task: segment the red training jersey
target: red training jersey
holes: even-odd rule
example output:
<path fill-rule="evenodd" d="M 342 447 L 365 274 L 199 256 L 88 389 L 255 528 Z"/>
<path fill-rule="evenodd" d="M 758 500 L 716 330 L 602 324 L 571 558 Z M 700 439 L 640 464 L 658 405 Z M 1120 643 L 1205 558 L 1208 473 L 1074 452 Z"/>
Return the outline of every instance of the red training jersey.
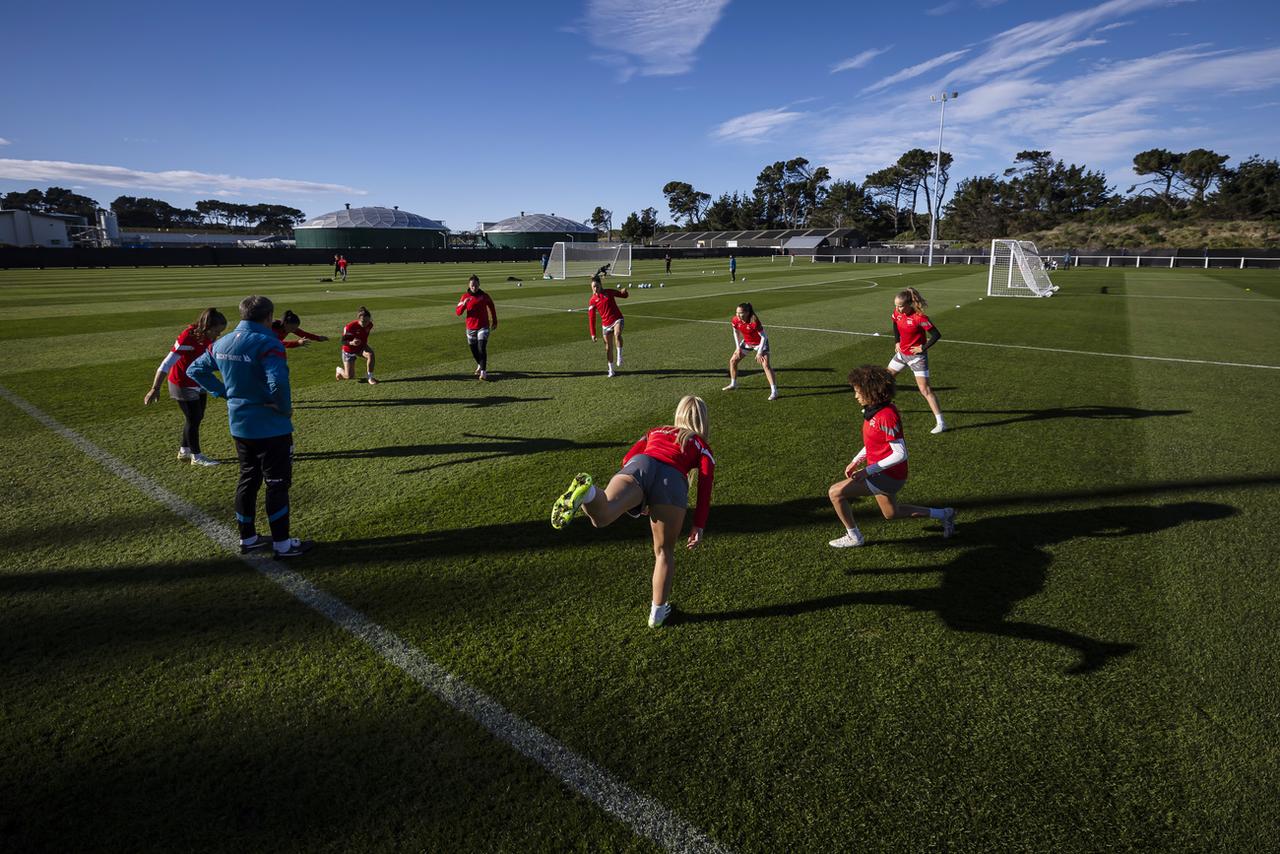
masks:
<path fill-rule="evenodd" d="M 286 337 L 289 333 L 285 330 L 281 321 L 275 320 L 272 324 L 272 330 L 283 344 L 285 348 L 295 348 L 302 345 L 302 340 L 286 340 Z M 316 341 L 320 340 L 321 336 L 313 334 L 301 329 L 296 329 L 293 334 L 300 339 L 306 339 Z"/>
<path fill-rule="evenodd" d="M 694 434 L 680 447 L 676 442 L 679 432 L 678 428 L 671 426 L 662 426 L 650 430 L 630 448 L 621 462 L 624 466 L 634 456 L 643 454 L 678 469 L 687 480 L 689 472 L 696 468 L 698 472 L 697 502 L 693 522 L 694 527 L 705 528 L 709 512 L 714 475 L 715 461 L 710 448 L 700 436 Z"/>
<path fill-rule="evenodd" d="M 487 293 L 472 294 L 469 290 L 462 295 L 457 305 L 456 313 L 459 317 L 466 313 L 466 329 L 471 330 L 477 330 L 497 325 L 497 317 L 496 308 L 491 298 Z"/>
<path fill-rule="evenodd" d="M 193 361 L 207 351 L 213 342 L 198 332 L 196 326 L 192 323 L 180 333 L 173 346 L 171 352 L 177 355 L 177 360 L 170 368 L 167 381 L 183 388 L 199 388 L 198 384 L 187 377 L 186 371 Z"/>
<path fill-rule="evenodd" d="M 374 327 L 371 321 L 368 327 L 362 326 L 358 319 L 347 324 L 344 328 L 342 336 L 342 351 L 350 353 L 360 354 L 366 349 L 368 337 Z"/>
<path fill-rule="evenodd" d="M 341 258 L 337 261 L 337 265 L 340 270 L 345 270 L 348 265 L 346 258 Z"/>
<path fill-rule="evenodd" d="M 862 427 L 862 437 L 868 464 L 877 463 L 891 455 L 890 442 L 901 441 L 905 444 L 900 413 L 893 404 L 886 404 L 874 411 L 870 418 L 865 418 Z M 896 479 L 905 481 L 908 476 L 908 462 L 905 460 L 886 469 L 883 473 Z"/>
<path fill-rule="evenodd" d="M 912 350 L 915 346 L 923 347 L 927 339 L 926 333 L 934 327 L 928 317 L 922 313 L 902 314 L 895 309 L 891 316 L 898 338 L 898 351 L 904 355 L 913 355 Z"/>
<path fill-rule="evenodd" d="M 743 322 L 740 318 L 735 315 L 731 320 L 732 327 L 738 332 L 742 339 L 743 344 L 750 347 L 758 347 L 761 343 L 761 334 L 763 330 L 763 326 L 757 318 L 753 316 L 750 323 Z"/>
<path fill-rule="evenodd" d="M 593 294 L 589 300 L 588 315 L 588 325 L 590 335 L 595 336 L 595 316 L 599 313 L 602 327 L 611 326 L 623 317 L 621 312 L 616 303 L 617 298 L 628 298 L 628 292 L 612 289 L 602 289 L 599 294 Z"/>

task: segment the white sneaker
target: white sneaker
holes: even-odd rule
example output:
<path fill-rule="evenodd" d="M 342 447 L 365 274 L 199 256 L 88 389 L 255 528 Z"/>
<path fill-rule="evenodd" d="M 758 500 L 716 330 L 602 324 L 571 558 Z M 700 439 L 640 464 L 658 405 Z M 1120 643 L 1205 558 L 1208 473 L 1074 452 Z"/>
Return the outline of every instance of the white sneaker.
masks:
<path fill-rule="evenodd" d="M 722 391 L 731 391 L 737 389 L 736 383 L 732 383 L 722 388 Z"/>
<path fill-rule="evenodd" d="M 775 389 L 770 391 L 771 392 L 768 398 L 769 402 L 775 400 L 779 398 L 779 392 Z"/>
<path fill-rule="evenodd" d="M 651 629 L 660 627 L 670 615 L 671 611 L 671 606 L 669 602 L 658 607 L 655 611 L 652 607 L 648 621 L 648 625 Z"/>
<path fill-rule="evenodd" d="M 341 380 L 345 379 L 344 373 L 342 368 L 343 367 L 339 366 L 335 368 L 335 380 L 341 381 Z"/>
<path fill-rule="evenodd" d="M 944 508 L 945 515 L 942 520 L 942 535 L 944 539 L 952 537 L 955 533 L 956 529 L 956 511 L 952 508 Z"/>
<path fill-rule="evenodd" d="M 611 378 L 615 376 L 615 372 L 614 367 L 610 365 L 607 371 L 607 377 Z"/>
<path fill-rule="evenodd" d="M 191 455 L 190 461 L 192 465 L 202 466 L 207 467 L 220 465 L 220 462 L 206 457 L 200 453 L 196 453 Z"/>
<path fill-rule="evenodd" d="M 859 531 L 854 536 L 847 533 L 843 536 L 829 542 L 830 547 L 839 548 L 857 547 L 863 545 L 865 540 Z"/>
<path fill-rule="evenodd" d="M 932 434 L 939 434 L 945 432 L 946 428 L 946 424 L 940 421 L 936 425 L 930 432 Z"/>
<path fill-rule="evenodd" d="M 189 462 L 192 457 L 191 451 L 186 448 L 180 448 L 177 454 L 177 460 L 181 462 Z"/>

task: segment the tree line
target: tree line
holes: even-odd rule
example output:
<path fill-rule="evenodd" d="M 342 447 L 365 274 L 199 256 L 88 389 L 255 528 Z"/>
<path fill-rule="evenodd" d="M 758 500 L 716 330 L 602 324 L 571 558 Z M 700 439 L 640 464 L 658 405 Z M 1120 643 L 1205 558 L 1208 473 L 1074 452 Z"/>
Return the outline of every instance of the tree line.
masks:
<path fill-rule="evenodd" d="M 212 199 L 197 201 L 192 209 L 179 208 L 159 199 L 121 195 L 111 203 L 110 210 L 116 214 L 119 225 L 124 228 L 193 228 L 212 227 L 252 233 L 292 234 L 293 227 L 307 218 L 301 210 L 289 206 L 266 204 L 242 204 Z M 61 213 L 82 216 L 92 223 L 100 204 L 93 199 L 59 187 L 50 187 L 43 191 L 36 189 L 8 192 L 0 201 L 2 207 L 40 213 Z"/>
<path fill-rule="evenodd" d="M 961 179 L 938 215 L 938 238 L 963 242 L 978 242 L 1043 230 L 1068 222 L 1124 222 L 1141 216 L 1180 219 L 1258 220 L 1280 218 L 1280 162 L 1255 155 L 1233 168 L 1226 166 L 1230 156 L 1205 149 L 1177 152 L 1154 148 L 1134 155 L 1134 173 L 1145 179 L 1118 194 L 1102 172 L 1055 158 L 1049 150 L 1020 151 L 1004 172 Z M 795 228 L 854 228 L 871 240 L 926 239 L 939 200 L 946 198 L 954 156 L 944 151 L 936 174 L 937 154 L 916 148 L 904 152 L 896 161 L 867 175 L 863 182 L 832 180 L 829 169 L 800 157 L 768 164 L 761 170 L 751 191 L 726 192 L 715 198 L 686 181 L 670 181 L 661 188 L 672 217 L 679 225 L 667 229 L 720 231 Z M 662 228 L 652 207 L 625 220 L 621 238 L 634 242 L 650 238 Z M 612 229 L 612 211 L 597 206 L 590 223 L 600 230 Z"/>

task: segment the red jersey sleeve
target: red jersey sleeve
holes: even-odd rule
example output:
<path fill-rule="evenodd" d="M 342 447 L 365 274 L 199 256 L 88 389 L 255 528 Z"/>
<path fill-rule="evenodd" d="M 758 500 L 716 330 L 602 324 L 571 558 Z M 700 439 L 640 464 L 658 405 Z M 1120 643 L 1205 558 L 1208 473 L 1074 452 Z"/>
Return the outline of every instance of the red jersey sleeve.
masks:
<path fill-rule="evenodd" d="M 471 295 L 468 293 L 464 293 L 458 303 L 455 312 L 457 316 L 462 316 L 464 312 L 468 310 L 470 306 L 470 301 Z"/>
<path fill-rule="evenodd" d="M 694 527 L 705 529 L 709 514 L 714 477 L 715 461 L 710 448 L 698 438 L 695 437 L 689 441 L 697 448 L 699 455 L 696 506 L 692 523 Z"/>
<path fill-rule="evenodd" d="M 587 315 L 588 317 L 588 325 L 589 335 L 594 338 L 596 334 L 596 310 L 594 296 L 589 303 Z"/>
<path fill-rule="evenodd" d="M 301 329 L 298 329 L 293 333 L 300 338 L 316 341 L 320 340 L 322 336 L 305 331 Z"/>
<path fill-rule="evenodd" d="M 631 458 L 640 453 L 645 449 L 648 439 L 648 434 L 646 433 L 627 451 L 622 460 L 621 465 L 625 466 Z"/>

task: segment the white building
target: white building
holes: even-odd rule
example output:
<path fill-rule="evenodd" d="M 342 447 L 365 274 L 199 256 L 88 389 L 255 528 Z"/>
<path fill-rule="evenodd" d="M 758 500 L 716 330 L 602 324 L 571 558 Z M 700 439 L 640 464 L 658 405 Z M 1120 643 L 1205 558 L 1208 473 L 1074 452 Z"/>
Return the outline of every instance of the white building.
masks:
<path fill-rule="evenodd" d="M 69 247 L 71 243 L 68 236 L 66 217 L 45 215 L 21 210 L 3 209 L 0 212 L 0 245 L 55 247 Z"/>

